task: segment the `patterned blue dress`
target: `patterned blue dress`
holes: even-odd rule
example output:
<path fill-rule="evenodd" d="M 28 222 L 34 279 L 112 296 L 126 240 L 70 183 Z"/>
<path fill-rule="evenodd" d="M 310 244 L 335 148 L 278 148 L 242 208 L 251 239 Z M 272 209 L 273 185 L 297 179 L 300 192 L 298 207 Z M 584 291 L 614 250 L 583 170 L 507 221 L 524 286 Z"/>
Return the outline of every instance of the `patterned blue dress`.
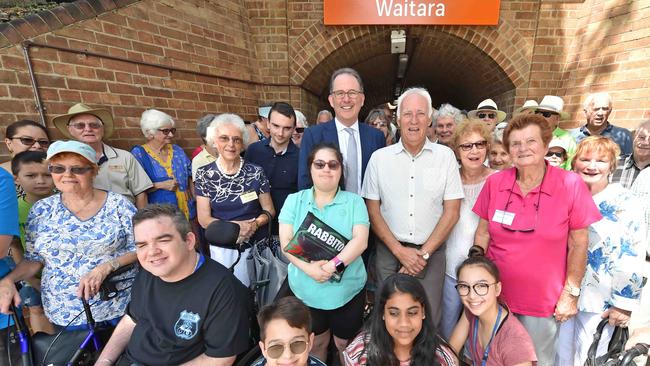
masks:
<path fill-rule="evenodd" d="M 51 322 L 59 326 L 84 324 L 86 320 L 83 315 L 74 320 L 75 316 L 83 311 L 82 301 L 77 297 L 76 293 L 80 279 L 98 265 L 135 250 L 131 219 L 136 210 L 133 204 L 121 195 L 109 191 L 104 205 L 93 217 L 84 221 L 77 218 L 62 202 L 60 193 L 38 201 L 33 206 L 27 219 L 25 259 L 44 263 L 42 275 L 42 297 L 45 314 Z M 122 291 L 114 299 L 107 301 L 99 301 L 98 295 L 89 302 L 97 302 L 92 308 L 93 317 L 97 321 L 112 320 L 123 315 L 130 298 L 130 291 Z"/>

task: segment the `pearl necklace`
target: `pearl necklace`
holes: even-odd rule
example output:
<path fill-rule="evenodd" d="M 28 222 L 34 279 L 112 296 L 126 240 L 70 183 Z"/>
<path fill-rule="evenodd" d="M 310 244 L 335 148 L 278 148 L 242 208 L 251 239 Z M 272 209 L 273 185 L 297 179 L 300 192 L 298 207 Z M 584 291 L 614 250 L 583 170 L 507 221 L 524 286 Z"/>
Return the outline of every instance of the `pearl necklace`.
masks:
<path fill-rule="evenodd" d="M 222 174 L 229 177 L 234 177 L 238 175 L 239 175 L 243 166 L 243 159 L 240 158 L 240 162 L 238 170 L 233 174 L 227 174 L 225 168 L 222 167 L 220 163 L 221 158 L 218 158 L 216 162 L 217 163 L 217 167 Z"/>

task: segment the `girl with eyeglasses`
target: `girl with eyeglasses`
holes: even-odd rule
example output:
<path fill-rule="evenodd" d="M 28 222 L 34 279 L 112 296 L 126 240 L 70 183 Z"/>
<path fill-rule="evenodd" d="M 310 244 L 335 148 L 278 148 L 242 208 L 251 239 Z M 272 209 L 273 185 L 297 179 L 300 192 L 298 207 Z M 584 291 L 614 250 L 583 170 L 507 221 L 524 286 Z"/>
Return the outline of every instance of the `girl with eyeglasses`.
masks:
<path fill-rule="evenodd" d="M 21 120 L 11 124 L 6 128 L 5 143 L 12 158 L 17 154 L 24 151 L 37 151 L 46 152 L 50 144 L 50 139 L 46 128 L 43 126 L 31 120 Z M 1 163 L 1 167 L 11 174 L 11 160 Z"/>
<path fill-rule="evenodd" d="M 458 360 L 452 349 L 437 335 L 437 331 L 430 320 L 432 316 L 425 291 L 420 282 L 415 278 L 406 274 L 396 273 L 386 279 L 377 293 L 377 298 L 371 317 L 363 330 L 350 344 L 345 350 L 345 366 L 413 366 L 428 365 L 453 366 L 458 365 Z"/>
<path fill-rule="evenodd" d="M 367 277 L 363 262 L 360 256 L 367 246 L 369 227 L 369 219 L 363 199 L 358 195 L 341 189 L 344 183 L 342 154 L 335 145 L 328 143 L 315 145 L 310 153 L 307 162 L 313 187 L 298 192 L 288 196 L 279 216 L 279 234 L 282 247 L 286 250 L 289 243 L 300 227 L 309 212 L 336 231 L 342 236 L 349 240 L 338 254 L 329 260 L 306 262 L 288 253 L 284 253 L 290 262 L 288 269 L 288 281 L 291 291 L 310 308 L 312 320 L 312 329 L 315 334 L 312 353 L 319 358 L 325 360 L 331 334 L 333 334 L 336 347 L 341 355 L 349 341 L 357 334 L 362 325 L 364 302 L 364 289 Z"/>
<path fill-rule="evenodd" d="M 450 338 L 450 343 L 454 350 L 460 354 L 464 344 L 464 354 L 469 356 L 470 364 L 474 366 L 518 366 L 535 365 L 537 360 L 532 340 L 524 327 L 505 304 L 501 304 L 498 299 L 502 289 L 498 268 L 492 261 L 485 257 L 480 249 L 472 247 L 468 258 L 459 265 L 456 273 L 458 281 L 455 287 L 464 307 L 464 311 Z"/>

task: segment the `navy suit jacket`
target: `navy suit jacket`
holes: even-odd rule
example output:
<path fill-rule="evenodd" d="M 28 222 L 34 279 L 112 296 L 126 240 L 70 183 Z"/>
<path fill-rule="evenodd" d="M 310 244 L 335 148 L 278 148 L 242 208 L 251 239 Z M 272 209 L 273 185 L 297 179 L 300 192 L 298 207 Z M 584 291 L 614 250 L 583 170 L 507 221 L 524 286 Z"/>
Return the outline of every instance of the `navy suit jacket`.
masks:
<path fill-rule="evenodd" d="M 308 173 L 307 161 L 309 154 L 314 146 L 323 142 L 328 142 L 338 146 L 338 136 L 335 121 L 331 121 L 307 128 L 304 133 L 301 143 L 300 150 L 298 172 L 298 189 L 301 190 L 311 187 L 312 183 Z M 365 174 L 366 167 L 373 152 L 381 148 L 385 147 L 385 138 L 382 132 L 367 124 L 359 122 L 359 129 L 362 154 L 362 180 Z"/>

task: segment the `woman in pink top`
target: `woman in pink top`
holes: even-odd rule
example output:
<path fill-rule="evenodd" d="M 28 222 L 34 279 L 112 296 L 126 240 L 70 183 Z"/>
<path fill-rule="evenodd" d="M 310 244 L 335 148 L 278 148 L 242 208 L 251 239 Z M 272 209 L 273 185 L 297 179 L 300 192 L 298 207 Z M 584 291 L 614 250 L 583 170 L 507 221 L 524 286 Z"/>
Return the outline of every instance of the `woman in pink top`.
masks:
<path fill-rule="evenodd" d="M 473 209 L 480 218 L 474 241 L 499 268 L 503 285 L 501 297 L 527 329 L 533 341 L 540 366 L 553 365 L 555 354 L 555 343 L 559 322 L 563 322 L 577 314 L 577 301 L 585 268 L 588 239 L 587 227 L 602 218 L 585 184 L 577 174 L 548 165 L 544 159 L 552 134 L 552 129 L 541 115 L 519 115 L 511 120 L 504 132 L 503 140 L 509 151 L 514 166 L 491 175 L 487 180 Z"/>
<path fill-rule="evenodd" d="M 484 256 L 481 250 L 474 247 L 470 252 L 469 257 L 459 265 L 456 274 L 458 281 L 456 285 L 456 289 L 464 306 L 465 310 L 453 332 L 450 341 L 451 346 L 460 355 L 463 344 L 465 344 L 465 353 L 470 355 L 471 364 L 477 366 L 528 366 L 536 364 L 537 359 L 532 341 L 526 330 L 516 317 L 512 315 L 505 304 L 500 304 L 497 299 L 502 289 L 498 268 L 493 262 Z"/>

